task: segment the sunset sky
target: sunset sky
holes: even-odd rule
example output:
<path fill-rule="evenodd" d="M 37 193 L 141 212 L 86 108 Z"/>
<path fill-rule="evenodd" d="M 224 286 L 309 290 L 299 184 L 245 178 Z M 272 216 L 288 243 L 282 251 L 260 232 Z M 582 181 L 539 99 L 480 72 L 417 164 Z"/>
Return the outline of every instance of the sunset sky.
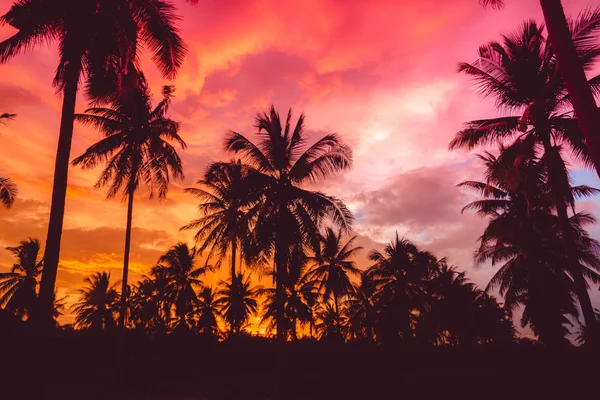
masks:
<path fill-rule="evenodd" d="M 367 251 L 393 238 L 395 231 L 467 271 L 470 278 L 483 288 L 496 270 L 489 266 L 474 267 L 471 255 L 486 222 L 473 214 L 459 212 L 473 195 L 454 186 L 464 179 L 482 179 L 481 168 L 472 153 L 446 150 L 449 141 L 465 121 L 499 115 L 491 101 L 479 98 L 468 78 L 456 72 L 458 61 L 475 61 L 478 47 L 516 29 L 525 18 L 542 19 L 538 0 L 508 0 L 504 10 L 483 9 L 476 0 L 369 0 L 203 0 L 195 7 L 179 0 L 180 28 L 190 50 L 176 81 L 165 81 L 146 59 L 145 72 L 156 95 L 163 84 L 174 84 L 177 88 L 171 116 L 182 123 L 181 135 L 190 147 L 183 153 L 186 180 L 172 184 L 166 201 L 149 200 L 143 190 L 135 197 L 132 257 L 133 282 L 149 270 L 164 251 L 179 240 L 193 244 L 191 232 L 178 232 L 181 226 L 198 217 L 195 199 L 182 191 L 195 183 L 209 162 L 228 159 L 221 150 L 224 133 L 229 129 L 252 134 L 255 114 L 273 104 L 283 114 L 291 106 L 296 116 L 304 111 L 311 136 L 335 131 L 354 149 L 353 169 L 320 185 L 320 189 L 343 198 L 356 216 L 355 230 Z M 0 176 L 9 176 L 19 185 L 19 200 L 10 211 L 0 207 L 0 249 L 31 236 L 45 242 L 61 103 L 51 83 L 57 63 L 56 48 L 46 45 L 0 66 L 0 111 L 18 114 L 18 118 L 0 127 Z M 126 205 L 118 200 L 105 200 L 106 191 L 92 189 L 100 170 L 84 171 L 71 167 L 58 284 L 61 295 L 70 294 L 70 302 L 77 300 L 75 289 L 82 286 L 84 277 L 96 271 L 110 270 L 116 281 L 121 274 Z M 72 152 L 72 159 L 100 138 L 100 133 L 76 124 Z M 567 14 L 573 15 L 596 2 L 591 0 L 562 0 Z M 597 177 L 591 172 L 574 170 L 577 182 L 597 185 Z M 586 201 L 579 206 L 600 216 L 600 198 Z M 0 271 L 7 270 L 13 262 L 8 252 L 1 250 Z M 214 282 L 227 276 L 227 267 L 208 278 Z M 0 15 L 7 11 L 13 0 L 0 0 Z M 0 28 L 0 41 L 14 33 L 10 27 Z M 358 259 L 360 266 L 367 267 L 366 250 Z M 87 107 L 83 96 L 77 104 L 78 113 Z M 593 237 L 600 238 L 600 228 L 592 228 Z M 599 307 L 598 291 L 592 292 Z"/>

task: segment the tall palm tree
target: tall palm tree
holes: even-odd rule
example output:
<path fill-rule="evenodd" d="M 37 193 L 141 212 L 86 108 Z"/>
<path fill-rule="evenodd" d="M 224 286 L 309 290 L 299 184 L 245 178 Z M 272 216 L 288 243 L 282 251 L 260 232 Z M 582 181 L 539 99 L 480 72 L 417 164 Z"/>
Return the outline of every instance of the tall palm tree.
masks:
<path fill-rule="evenodd" d="M 109 108 L 90 108 L 83 114 L 77 114 L 75 118 L 85 124 L 94 126 L 103 132 L 105 137 L 97 143 L 88 148 L 85 153 L 74 160 L 72 165 L 79 165 L 84 169 L 94 168 L 102 163 L 107 163 L 96 184 L 96 188 L 111 184 L 106 198 L 112 198 L 122 191 L 122 195 L 128 202 L 121 298 L 121 311 L 119 321 L 120 327 L 124 328 L 127 303 L 127 289 L 134 195 L 142 181 L 151 188 L 150 198 L 157 190 L 160 200 L 166 197 L 171 174 L 176 179 L 183 179 L 183 169 L 182 162 L 172 141 L 185 150 L 186 145 L 179 135 L 179 124 L 167 116 L 172 97 L 173 87 L 167 85 L 163 89 L 163 99 L 153 108 L 150 90 L 144 77 L 140 76 L 138 88 L 116 99 Z"/>
<path fill-rule="evenodd" d="M 570 100 L 584 135 L 589 154 L 594 163 L 596 171 L 600 174 L 600 117 L 597 111 L 597 106 L 594 96 L 594 92 L 588 83 L 585 72 L 578 57 L 578 52 L 573 42 L 570 24 L 566 17 L 560 0 L 540 0 L 548 32 L 549 38 L 552 42 L 558 63 L 561 67 L 559 69 L 568 91 Z M 479 0 L 484 5 L 491 5 L 495 7 L 501 7 L 505 4 L 503 0 Z M 593 29 L 597 29 L 600 24 L 600 13 L 596 12 L 596 18 L 590 18 L 590 23 L 594 25 Z M 591 34 L 588 39 L 593 40 Z"/>
<path fill-rule="evenodd" d="M 120 87 L 126 85 L 128 65 L 139 62 L 139 49 L 143 46 L 150 50 L 154 62 L 165 77 L 173 78 L 182 63 L 186 49 L 175 25 L 177 18 L 174 6 L 170 0 L 117 0 L 113 1 L 85 0 L 78 1 L 64 0 L 19 0 L 13 4 L 7 13 L 0 18 L 0 25 L 9 25 L 18 30 L 15 34 L 0 43 L 0 64 L 5 62 L 20 53 L 49 42 L 57 43 L 59 52 L 59 62 L 53 84 L 63 97 L 63 103 L 53 182 L 52 197 L 45 256 L 45 267 L 40 288 L 41 316 L 50 323 L 53 306 L 54 289 L 58 267 L 67 185 L 70 154 L 77 93 L 81 82 L 85 84 L 86 92 L 91 99 L 107 99 Z"/>
<path fill-rule="evenodd" d="M 89 285 L 79 291 L 81 298 L 77 303 L 75 303 L 72 309 L 76 315 L 75 320 L 75 326 L 79 328 L 86 329 L 97 332 L 116 328 L 116 319 L 119 306 L 119 294 L 116 289 L 117 283 L 111 284 L 110 279 L 110 273 L 102 272 L 97 272 L 90 276 L 85 278 L 84 282 Z"/>
<path fill-rule="evenodd" d="M 326 135 L 311 146 L 306 146 L 306 133 L 304 129 L 304 115 L 300 116 L 294 128 L 291 125 L 291 108 L 284 123 L 272 105 L 268 113 L 258 114 L 256 123 L 258 141 L 256 145 L 240 133 L 232 132 L 227 136 L 225 149 L 240 155 L 246 168 L 252 170 L 255 175 L 256 184 L 262 195 L 262 203 L 258 212 L 254 231 L 257 245 L 266 254 L 273 255 L 276 285 L 276 325 L 280 328 L 284 321 L 285 285 L 289 275 L 290 255 L 292 247 L 307 245 L 313 248 L 318 248 L 318 227 L 323 217 L 329 217 L 334 223 L 348 229 L 352 221 L 352 215 L 341 200 L 326 195 L 320 192 L 302 189 L 302 185 L 324 179 L 351 166 L 351 151 L 336 134 Z M 278 329 L 277 337 L 281 340 L 285 337 L 282 329 Z"/>
<path fill-rule="evenodd" d="M 251 236 L 250 228 L 257 211 L 260 198 L 260 193 L 252 178 L 253 173 L 238 161 L 229 163 L 219 162 L 211 164 L 207 169 L 203 178 L 197 182 L 206 189 L 187 188 L 186 192 L 191 193 L 202 201 L 199 207 L 202 217 L 193 221 L 180 229 L 197 229 L 195 240 L 200 243 L 199 251 L 203 252 L 208 249 L 207 262 L 216 256 L 216 267 L 219 267 L 229 249 L 231 256 L 231 276 L 232 281 L 237 274 L 236 269 L 236 257 L 238 250 L 244 251 L 243 243 Z"/>
<path fill-rule="evenodd" d="M 352 237 L 344 245 L 342 242 L 342 232 L 341 228 L 337 233 L 329 226 L 320 238 L 321 246 L 319 255 L 312 259 L 317 263 L 310 273 L 315 278 L 320 282 L 320 289 L 323 294 L 323 301 L 328 302 L 332 297 L 334 302 L 334 309 L 339 317 L 339 301 L 341 297 L 352 293 L 354 288 L 349 275 L 359 275 L 360 271 L 355 262 L 350 259 L 363 248 L 361 247 L 352 247 L 356 236 Z"/>
<path fill-rule="evenodd" d="M 223 281 L 219 282 L 221 287 L 217 293 L 217 303 L 220 307 L 220 313 L 224 318 L 230 327 L 230 334 L 234 335 L 240 333 L 252 315 L 257 313 L 258 305 L 257 297 L 260 289 L 251 286 L 251 280 L 240 273 L 234 277 L 231 283 Z"/>
<path fill-rule="evenodd" d="M 482 95 L 494 97 L 499 108 L 521 111 L 521 115 L 517 115 L 469 122 L 466 128 L 458 133 L 450 145 L 451 149 L 461 147 L 471 148 L 492 143 L 504 143 L 516 137 L 524 139 L 519 143 L 525 157 L 534 157 L 536 147 L 544 148 L 543 158 L 548 167 L 548 181 L 556 208 L 563 245 L 574 279 L 580 304 L 587 325 L 595 325 L 595 319 L 585 280 L 579 273 L 573 234 L 569 227 L 567 208 L 574 208 L 574 198 L 569 187 L 567 170 L 561 155 L 561 148 L 568 148 L 572 153 L 574 158 L 587 167 L 593 164 L 576 118 L 568 110 L 570 106 L 566 87 L 557 70 L 558 66 L 553 49 L 543 35 L 543 28 L 530 21 L 525 23 L 519 31 L 510 36 L 505 36 L 502 43 L 494 42 L 480 48 L 480 59 L 476 64 L 461 63 L 458 69 L 475 78 Z M 584 14 L 572 24 L 573 41 L 584 69 L 588 72 L 600 55 L 600 51 L 590 43 L 590 35 L 595 31 L 597 14 Z M 600 88 L 600 77 L 595 77 L 588 82 L 595 90 Z"/>
<path fill-rule="evenodd" d="M 197 267 L 196 264 L 197 250 L 194 248 L 190 248 L 184 243 L 179 242 L 168 250 L 164 255 L 159 258 L 158 263 L 152 270 L 152 275 L 156 277 L 162 281 L 164 293 L 169 303 L 173 305 L 176 318 L 176 329 L 187 330 L 191 325 L 192 314 L 199 299 L 195 288 L 202 288 L 204 285 L 200 277 L 206 273 L 209 268 L 205 266 Z"/>
<path fill-rule="evenodd" d="M 13 183 L 11 179 L 6 177 L 0 177 L 0 201 L 6 208 L 10 208 L 13 205 L 17 195 L 17 186 Z M 6 120 L 10 120 L 16 116 L 13 114 L 4 113 L 0 115 L 0 123 L 2 123 Z"/>
<path fill-rule="evenodd" d="M 514 160 L 506 161 L 488 154 L 480 157 L 486 162 L 488 182 L 467 181 L 459 185 L 474 189 L 482 195 L 483 199 L 468 204 L 465 208 L 489 218 L 489 224 L 480 239 L 480 246 L 476 253 L 476 261 L 480 263 L 489 260 L 492 264 L 504 263 L 488 284 L 488 289 L 498 288 L 505 299 L 505 307 L 510 312 L 520 305 L 525 307 L 521 322 L 523 326 L 530 324 L 542 342 L 553 345 L 565 343 L 565 315 L 577 317 L 577 310 L 573 298 L 576 288 L 572 278 L 573 274 L 566 257 L 558 230 L 558 218 L 550 212 L 553 206 L 547 183 L 547 168 L 543 161 L 530 161 L 516 169 Z M 570 228 L 575 234 L 578 274 L 597 282 L 600 276 L 596 271 L 600 270 L 600 261 L 597 242 L 589 238 L 583 227 L 594 219 L 585 213 L 576 213 L 569 220 Z M 596 193 L 595 189 L 584 186 L 571 188 L 572 192 L 580 196 Z M 507 173 L 507 166 L 502 164 L 507 164 L 517 172 Z M 508 157 L 509 150 L 503 152 L 503 158 Z"/>
<path fill-rule="evenodd" d="M 0 273 L 0 307 L 3 307 L 13 313 L 19 318 L 28 317 L 33 313 L 37 304 L 37 288 L 43 267 L 43 261 L 40 257 L 40 242 L 36 239 L 28 238 L 15 247 L 7 247 L 6 249 L 14 255 L 17 261 L 12 267 L 10 272 L 4 273 Z"/>

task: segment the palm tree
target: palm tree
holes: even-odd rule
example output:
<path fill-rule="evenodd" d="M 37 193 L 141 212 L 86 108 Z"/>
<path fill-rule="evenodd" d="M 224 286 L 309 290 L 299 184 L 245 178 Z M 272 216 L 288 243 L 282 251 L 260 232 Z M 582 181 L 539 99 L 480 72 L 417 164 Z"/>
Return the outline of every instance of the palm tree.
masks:
<path fill-rule="evenodd" d="M 98 272 L 88 277 L 83 281 L 89 285 L 79 291 L 81 297 L 79 301 L 73 306 L 72 310 L 76 314 L 75 321 L 75 326 L 82 329 L 87 329 L 98 332 L 98 331 L 109 330 L 116 327 L 116 317 L 118 312 L 119 294 L 116 289 L 117 283 L 111 284 L 110 279 L 110 273 L 102 272 Z"/>
<path fill-rule="evenodd" d="M 323 217 L 329 217 L 335 223 L 346 229 L 351 225 L 352 215 L 341 200 L 316 191 L 311 191 L 300 188 L 304 184 L 321 180 L 351 166 L 351 151 L 336 134 L 326 135 L 311 146 L 306 146 L 306 133 L 304 129 L 304 115 L 300 116 L 294 128 L 291 125 L 292 112 L 290 108 L 284 125 L 273 105 L 269 112 L 257 115 L 258 144 L 253 143 L 243 135 L 231 131 L 226 140 L 225 150 L 241 155 L 244 165 L 255 174 L 256 185 L 262 196 L 262 204 L 257 212 L 256 223 L 254 231 L 257 246 L 267 255 L 273 255 L 276 286 L 276 325 L 280 329 L 284 321 L 285 285 L 289 275 L 290 253 L 293 247 L 308 245 L 313 248 L 318 247 L 318 227 Z M 277 336 L 281 341 L 284 337 L 284 330 L 278 329 Z"/>
<path fill-rule="evenodd" d="M 534 157 L 536 148 L 543 147 L 544 153 L 543 158 L 548 167 L 548 181 L 557 213 L 563 245 L 574 279 L 586 324 L 593 326 L 596 322 L 584 277 L 579 274 L 574 238 L 569 226 L 567 208 L 574 208 L 574 198 L 569 187 L 567 170 L 560 153 L 561 148 L 570 148 L 574 158 L 587 166 L 593 165 L 581 130 L 575 117 L 565 111 L 570 105 L 566 88 L 557 70 L 558 66 L 551 45 L 544 39 L 543 28 L 529 21 L 515 34 L 504 37 L 503 43 L 493 42 L 480 48 L 480 60 L 475 64 L 461 63 L 458 69 L 475 78 L 482 94 L 496 98 L 498 107 L 513 110 L 521 110 L 521 115 L 469 122 L 466 128 L 458 133 L 450 145 L 451 149 L 461 147 L 471 148 L 494 142 L 502 144 L 516 137 L 524 139 L 519 143 L 524 157 Z M 598 49 L 590 44 L 589 36 L 595 31 L 597 15 L 592 13 L 583 15 L 572 24 L 573 41 L 585 71 L 591 70 L 595 60 L 600 56 Z M 600 76 L 588 81 L 593 88 L 600 88 Z"/>
<path fill-rule="evenodd" d="M 339 311 L 335 306 L 330 303 L 325 303 L 320 306 L 316 313 L 317 323 L 315 327 L 320 340 L 337 340 L 343 342 L 345 337 L 344 333 L 345 329 L 345 318 L 340 318 Z"/>
<path fill-rule="evenodd" d="M 243 242 L 251 236 L 250 227 L 258 209 L 257 205 L 261 195 L 252 179 L 252 171 L 246 168 L 239 161 L 229 163 L 219 162 L 211 164 L 207 169 L 203 179 L 196 182 L 207 189 L 187 188 L 186 192 L 191 193 L 202 201 L 198 208 L 204 217 L 192 221 L 181 230 L 196 229 L 195 240 L 202 242 L 198 250 L 202 252 L 210 248 L 207 255 L 207 263 L 211 258 L 216 257 L 216 267 L 219 267 L 227 252 L 231 250 L 231 273 L 232 281 L 237 274 L 236 269 L 236 255 L 238 250 L 244 251 Z"/>
<path fill-rule="evenodd" d="M 0 201 L 6 208 L 10 208 L 13 205 L 17 195 L 17 188 L 10 178 L 4 177 L 0 177 Z M 16 116 L 13 114 L 4 113 L 0 115 L 0 123 L 4 123 L 4 120 L 10 120 Z"/>
<path fill-rule="evenodd" d="M 179 242 L 168 250 L 164 255 L 159 258 L 158 263 L 152 270 L 152 275 L 162 281 L 163 288 L 165 297 L 168 299 L 168 303 L 173 305 L 175 314 L 177 321 L 175 327 L 181 330 L 186 330 L 192 325 L 190 320 L 198 300 L 198 296 L 195 289 L 205 286 L 200 278 L 209 268 L 205 266 L 197 267 L 196 263 L 197 249 L 190 248 L 184 243 Z"/>
<path fill-rule="evenodd" d="M 54 175 L 49 225 L 44 258 L 45 266 L 40 289 L 41 317 L 50 323 L 53 306 L 54 289 L 58 267 L 68 176 L 68 169 L 73 132 L 76 98 L 80 82 L 84 83 L 86 92 L 91 99 L 107 99 L 121 86 L 126 85 L 128 65 L 138 62 L 140 46 L 145 46 L 151 51 L 153 60 L 165 77 L 173 78 L 182 63 L 186 49 L 175 25 L 177 18 L 173 4 L 167 0 L 119 0 L 110 2 L 93 0 L 78 1 L 62 0 L 51 1 L 41 0 L 19 0 L 13 4 L 7 13 L 0 18 L 0 25 L 9 25 L 18 30 L 15 34 L 0 43 L 0 64 L 5 62 L 20 53 L 49 42 L 57 42 L 59 51 L 59 63 L 54 80 L 54 85 L 63 97 L 61 121 Z"/>
<path fill-rule="evenodd" d="M 138 284 L 133 286 L 130 298 L 130 321 L 136 329 L 146 333 L 155 334 L 159 334 L 166 333 L 169 327 L 170 313 L 171 306 L 164 294 L 164 288 L 160 285 L 164 283 L 162 280 L 144 277 Z"/>
<path fill-rule="evenodd" d="M 354 340 L 375 340 L 375 329 L 377 324 L 378 310 L 374 302 L 377 288 L 371 277 L 368 273 L 361 271 L 360 276 L 360 281 L 354 284 L 354 289 L 351 295 L 347 301 L 346 312 L 349 339 Z"/>
<path fill-rule="evenodd" d="M 310 275 L 308 266 L 309 258 L 302 247 L 296 246 L 291 252 L 289 261 L 290 265 L 288 278 L 284 286 L 283 313 L 283 323 L 279 323 L 276 319 L 280 309 L 278 304 L 276 288 L 267 288 L 259 290 L 259 295 L 264 295 L 265 299 L 262 306 L 263 312 L 261 323 L 269 322 L 268 328 L 270 332 L 276 328 L 278 336 L 281 330 L 285 341 L 289 338 L 293 340 L 297 339 L 298 333 L 298 327 L 304 328 L 308 325 L 311 335 L 315 326 L 315 314 L 320 294 L 318 281 Z"/>
<path fill-rule="evenodd" d="M 215 338 L 219 336 L 219 332 L 217 319 L 220 315 L 219 307 L 215 291 L 210 286 L 206 286 L 199 293 L 196 307 L 194 311 L 196 318 L 195 326 L 199 334 Z"/>
<path fill-rule="evenodd" d="M 220 313 L 224 318 L 230 327 L 230 334 L 234 335 L 240 333 L 242 329 L 248 321 L 252 314 L 256 314 L 258 307 L 257 297 L 260 289 L 251 286 L 250 277 L 246 278 L 240 273 L 234 277 L 231 283 L 220 281 L 221 288 L 217 293 L 217 303 L 220 307 Z"/>
<path fill-rule="evenodd" d="M 43 269 L 43 260 L 39 259 L 40 251 L 40 242 L 36 239 L 28 238 L 15 247 L 7 247 L 6 249 L 14 255 L 17 261 L 12 267 L 10 272 L 4 273 L 0 273 L 0 306 L 8 310 L 19 318 L 28 317 L 33 313 L 37 305 L 37 291 L 38 281 Z"/>
<path fill-rule="evenodd" d="M 502 307 L 491 297 L 479 289 L 465 277 L 465 272 L 457 272 L 455 267 L 450 267 L 445 263 L 441 263 L 439 268 L 425 284 L 427 295 L 426 305 L 418 317 L 416 328 L 416 336 L 428 343 L 439 346 L 444 345 L 475 345 L 479 343 L 509 342 L 513 340 L 514 330 L 510 318 Z"/>
<path fill-rule="evenodd" d="M 570 100 L 584 135 L 588 150 L 597 172 L 600 171 L 600 118 L 597 111 L 597 107 L 592 89 L 588 83 L 584 69 L 581 64 L 576 46 L 574 45 L 569 22 L 566 17 L 560 0 L 540 0 L 549 36 L 559 65 L 559 69 L 568 91 Z M 479 0 L 484 5 L 491 5 L 495 7 L 503 7 L 504 0 Z M 597 29 L 600 24 L 600 14 L 597 9 L 595 18 L 590 18 L 591 30 Z M 588 39 L 593 40 L 591 34 Z"/>
<path fill-rule="evenodd" d="M 440 261 L 428 252 L 419 250 L 415 244 L 406 239 L 402 239 L 396 234 L 395 240 L 385 246 L 383 253 L 375 250 L 370 253 L 369 258 L 375 263 L 367 272 L 377 288 L 374 300 L 379 310 L 377 333 L 381 341 L 396 341 L 399 337 L 406 341 L 412 339 L 413 333 L 411 327 L 419 307 L 423 306 L 423 283 L 438 267 Z"/>
<path fill-rule="evenodd" d="M 484 198 L 467 205 L 464 209 L 473 210 L 483 216 L 489 217 L 489 224 L 480 239 L 480 246 L 475 255 L 478 263 L 490 260 L 492 264 L 503 263 L 488 285 L 487 290 L 498 288 L 505 299 L 505 308 L 511 313 L 518 305 L 524 305 L 522 325 L 530 324 L 542 342 L 553 345 L 565 343 L 565 315 L 578 316 L 573 296 L 576 291 L 571 272 L 558 231 L 558 218 L 550 212 L 553 206 L 547 183 L 547 167 L 543 161 L 530 161 L 516 169 L 514 160 L 505 160 L 489 154 L 481 157 L 487 165 L 487 182 L 464 181 L 460 186 L 469 187 L 479 192 Z M 570 228 L 575 234 L 578 274 L 594 281 L 599 280 L 600 261 L 597 242 L 589 238 L 582 226 L 593 221 L 592 216 L 578 212 L 569 219 Z M 597 190 L 584 186 L 570 189 L 577 195 L 594 194 Z M 509 157 L 510 149 L 503 151 L 503 158 Z M 521 151 L 516 151 L 513 155 L 518 156 Z"/>
<path fill-rule="evenodd" d="M 349 260 L 363 247 L 352 247 L 356 236 L 352 237 L 344 244 L 342 244 L 342 231 L 341 229 L 336 233 L 332 228 L 328 227 L 324 235 L 320 237 L 321 245 L 320 254 L 312 259 L 318 263 L 309 273 L 320 282 L 320 289 L 323 294 L 323 301 L 328 302 L 332 297 L 334 302 L 334 309 L 339 317 L 339 299 L 343 296 L 351 294 L 354 288 L 350 279 L 350 275 L 359 275 L 360 271 L 353 260 Z"/>
<path fill-rule="evenodd" d="M 94 126 L 103 132 L 104 138 L 87 149 L 84 154 L 74 160 L 72 165 L 80 165 L 84 169 L 94 168 L 103 162 L 107 164 L 96 184 L 96 188 L 111 184 L 106 198 L 112 198 L 122 191 L 122 195 L 128 202 L 122 284 L 121 311 L 118 325 L 124 328 L 127 303 L 127 289 L 134 195 L 142 181 L 151 188 L 151 198 L 156 190 L 160 199 L 166 198 L 171 175 L 176 179 L 183 179 L 183 166 L 176 149 L 170 142 L 174 142 L 185 149 L 186 145 L 178 134 L 179 124 L 167 116 L 172 97 L 173 87 L 167 85 L 163 89 L 163 98 L 153 109 L 150 92 L 144 77 L 140 76 L 138 88 L 116 99 L 109 108 L 90 108 L 83 114 L 77 114 L 75 118 L 85 124 Z"/>

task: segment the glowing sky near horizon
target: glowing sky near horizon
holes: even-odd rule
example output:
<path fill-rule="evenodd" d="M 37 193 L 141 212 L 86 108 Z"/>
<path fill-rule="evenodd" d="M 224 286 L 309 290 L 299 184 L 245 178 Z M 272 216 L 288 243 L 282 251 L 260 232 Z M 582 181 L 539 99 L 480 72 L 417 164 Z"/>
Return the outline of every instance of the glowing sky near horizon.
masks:
<path fill-rule="evenodd" d="M 481 178 L 481 169 L 473 155 L 465 151 L 447 152 L 448 143 L 464 121 L 498 115 L 491 101 L 479 99 L 468 78 L 455 72 L 458 61 L 475 61 L 478 46 L 515 30 L 524 19 L 543 20 L 537 0 L 508 1 L 504 10 L 483 9 L 476 0 L 369 1 L 349 0 L 203 0 L 195 7 L 178 0 L 181 32 L 190 50 L 176 81 L 167 83 L 146 59 L 144 63 L 147 76 L 157 95 L 162 84 L 174 84 L 177 89 L 171 115 L 182 123 L 181 134 L 190 147 L 182 155 L 185 165 L 186 180 L 172 184 L 167 201 L 149 200 L 142 190 L 136 197 L 131 261 L 134 281 L 149 270 L 160 255 L 179 240 L 192 244 L 192 234 L 178 229 L 197 216 L 195 199 L 181 190 L 194 184 L 210 161 L 227 159 L 220 149 L 223 136 L 228 129 L 251 134 L 255 114 L 273 104 L 284 114 L 290 106 L 297 116 L 304 111 L 311 136 L 336 131 L 354 150 L 354 169 L 320 185 L 323 190 L 343 198 L 355 214 L 359 243 L 369 249 L 391 239 L 396 231 L 468 272 L 468 276 L 483 288 L 496 269 L 473 266 L 472 254 L 486 221 L 459 211 L 473 196 L 454 187 L 460 180 Z M 43 46 L 0 66 L 0 112 L 17 113 L 17 119 L 0 128 L 0 175 L 12 177 L 19 186 L 19 199 L 12 210 L 0 209 L 0 248 L 13 245 L 29 236 L 45 240 L 61 102 L 51 85 L 56 63 L 55 47 Z M 96 271 L 109 270 L 116 279 L 121 273 L 126 206 L 118 200 L 105 201 L 105 190 L 92 189 L 100 170 L 87 171 L 71 168 L 58 285 L 61 294 L 69 294 L 73 301 L 84 277 Z M 72 153 L 76 157 L 101 136 L 96 131 L 76 125 Z M 563 0 L 566 12 L 573 15 L 595 3 L 591 0 Z M 593 173 L 574 171 L 577 178 L 593 184 L 597 181 Z M 13 263 L 8 253 L 0 250 L 0 271 Z M 591 211 L 598 211 L 598 202 L 588 199 L 582 206 Z M 1 27 L 0 41 L 13 33 L 11 27 Z M 7 11 L 12 1 L 0 0 L 0 14 Z M 227 268 L 208 280 L 214 282 L 225 277 Z M 82 97 L 76 109 L 81 113 L 87 105 Z M 367 266 L 366 251 L 359 258 L 360 266 Z M 600 238 L 600 232 L 594 227 L 593 235 Z"/>

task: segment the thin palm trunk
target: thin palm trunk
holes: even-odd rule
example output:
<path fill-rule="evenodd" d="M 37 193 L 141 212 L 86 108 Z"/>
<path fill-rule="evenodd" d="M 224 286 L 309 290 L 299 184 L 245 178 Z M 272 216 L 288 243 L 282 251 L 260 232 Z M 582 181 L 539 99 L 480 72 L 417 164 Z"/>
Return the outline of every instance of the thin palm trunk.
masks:
<path fill-rule="evenodd" d="M 123 330 L 125 326 L 125 319 L 127 311 L 127 287 L 128 277 L 129 261 L 131 242 L 132 221 L 134 197 L 134 190 L 130 188 L 128 196 L 127 222 L 126 227 L 126 231 L 124 255 L 123 273 L 121 295 L 121 302 L 119 320 L 119 327 Z"/>
<path fill-rule="evenodd" d="M 236 262 L 237 244 L 237 240 L 235 232 L 232 234 L 231 245 L 232 249 L 231 270 L 231 278 L 232 286 L 236 275 Z"/>
<path fill-rule="evenodd" d="M 282 259 L 282 257 L 286 257 L 285 253 L 280 249 L 276 249 L 275 254 L 276 295 L 275 302 L 276 309 L 275 318 L 278 341 L 285 341 L 285 335 L 284 328 L 285 322 L 285 293 L 284 289 L 285 269 L 285 264 Z"/>
<path fill-rule="evenodd" d="M 560 0 L 540 0 L 550 40 L 560 68 L 561 75 L 568 89 L 568 93 L 587 144 L 590 155 L 593 161 L 597 172 L 600 177 L 600 115 L 597 110 L 596 103 L 582 66 L 578 58 L 575 47 L 572 41 L 570 30 Z"/>
<path fill-rule="evenodd" d="M 61 240 L 65 207 L 68 176 L 68 171 L 73 131 L 76 99 L 80 69 L 80 65 L 75 66 L 68 66 L 65 75 L 65 82 L 60 129 L 54 172 L 52 196 L 50 214 L 44 258 L 44 267 L 40 287 L 39 321 L 45 327 L 51 328 L 55 326 L 52 316 L 54 311 L 54 292 L 59 262 Z"/>
<path fill-rule="evenodd" d="M 552 183 L 550 187 L 557 211 L 558 221 L 570 273 L 574 282 L 577 295 L 582 311 L 585 325 L 591 329 L 596 328 L 596 319 L 594 311 L 588 291 L 586 283 L 579 264 L 578 256 L 574 247 L 567 210 L 567 206 L 562 198 L 560 198 L 559 191 L 555 186 L 556 179 L 548 179 Z M 544 140 L 544 148 L 547 155 L 550 155 L 550 162 L 560 156 L 551 145 L 549 137 Z M 549 175 L 554 168 L 549 168 Z"/>
<path fill-rule="evenodd" d="M 333 293 L 334 299 L 334 304 L 335 308 L 336 318 L 339 322 L 339 314 L 338 301 L 338 297 L 337 293 Z"/>

